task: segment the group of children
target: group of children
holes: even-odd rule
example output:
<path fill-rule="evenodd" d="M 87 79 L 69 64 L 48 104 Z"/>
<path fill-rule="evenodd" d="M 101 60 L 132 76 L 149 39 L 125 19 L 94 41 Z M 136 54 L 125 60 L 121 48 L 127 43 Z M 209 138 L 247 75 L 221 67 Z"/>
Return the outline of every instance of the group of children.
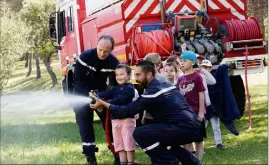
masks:
<path fill-rule="evenodd" d="M 162 66 L 161 57 L 156 53 L 151 53 L 146 55 L 144 60 L 150 61 L 155 65 L 156 71 L 155 79 L 163 82 L 165 81 L 176 86 L 189 105 L 197 114 L 199 119 L 203 124 L 202 130 L 204 139 L 206 138 L 205 117 L 207 111 L 212 111 L 210 100 L 207 88 L 207 85 L 212 85 L 216 83 L 216 81 L 210 72 L 212 65 L 210 61 L 206 60 L 201 61 L 199 66 L 196 54 L 190 51 L 184 51 L 179 58 L 178 56 L 172 56 L 168 58 Z M 120 161 L 122 165 L 130 165 L 134 164 L 134 160 L 135 142 L 132 136 L 132 134 L 136 126 L 135 117 L 126 119 L 119 119 L 112 114 L 111 118 L 112 120 L 112 129 L 115 151 L 119 153 Z M 137 92 L 133 85 L 130 83 L 131 73 L 131 68 L 125 64 L 119 64 L 117 67 L 115 72 L 117 81 L 119 85 L 108 91 L 98 93 L 99 97 L 115 105 L 126 105 L 138 98 Z M 207 118 L 207 120 L 211 120 L 212 126 L 213 127 L 216 144 L 219 149 L 224 149 L 221 143 L 221 138 L 218 118 L 215 117 L 211 119 Z M 195 145 L 191 144 L 188 144 L 183 147 L 190 151 L 197 151 L 196 154 L 200 159 L 204 153 L 204 144 L 202 140 L 198 142 L 194 142 Z M 153 123 L 152 117 L 145 111 L 142 121 L 142 124 L 149 124 Z M 218 134 L 215 136 L 215 131 Z"/>

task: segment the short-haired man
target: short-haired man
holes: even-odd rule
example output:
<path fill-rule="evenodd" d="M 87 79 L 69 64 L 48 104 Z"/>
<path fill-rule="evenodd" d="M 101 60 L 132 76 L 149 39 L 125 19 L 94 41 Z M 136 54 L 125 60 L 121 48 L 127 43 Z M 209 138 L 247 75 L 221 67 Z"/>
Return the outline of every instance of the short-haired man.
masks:
<path fill-rule="evenodd" d="M 153 63 L 155 66 L 155 78 L 161 82 L 168 82 L 165 76 L 159 73 L 159 71 L 162 66 L 161 56 L 157 53 L 148 53 L 144 58 L 143 60 L 149 61 Z"/>
<path fill-rule="evenodd" d="M 141 61 L 135 69 L 135 78 L 138 84 L 146 89 L 142 95 L 135 101 L 126 106 L 118 106 L 107 103 L 91 95 L 96 99 L 96 103 L 90 105 L 93 109 L 104 107 L 110 110 L 112 114 L 118 115 L 118 117 L 123 118 L 134 115 L 146 108 L 155 121 L 155 124 L 150 124 L 136 128 L 133 135 L 135 140 L 150 158 L 153 164 L 164 165 L 178 165 L 180 162 L 184 165 L 200 165 L 201 161 L 191 153 L 179 145 L 187 144 L 202 138 L 201 133 L 201 124 L 196 113 L 189 107 L 184 98 L 175 87 L 166 82 L 162 83 L 155 78 L 155 69 L 153 64 L 148 61 Z M 171 146 L 171 148 L 167 150 L 167 146 Z"/>
<path fill-rule="evenodd" d="M 93 90 L 103 91 L 108 88 L 107 81 L 109 80 L 110 85 L 116 85 L 115 75 L 114 71 L 119 62 L 115 56 L 111 53 L 114 48 L 114 40 L 111 36 L 105 35 L 100 37 L 96 48 L 84 51 L 78 58 L 78 61 L 75 66 L 74 77 L 74 94 L 79 95 L 88 96 L 90 91 Z M 93 110 L 90 110 L 88 104 L 81 104 L 81 105 L 72 107 L 74 108 L 77 125 L 78 124 L 80 135 L 81 136 L 83 153 L 86 157 L 89 164 L 94 165 L 96 164 L 95 152 L 99 151 L 96 147 L 95 140 L 93 125 Z M 106 112 L 101 113 L 97 113 L 102 122 L 104 127 L 105 127 Z M 116 161 L 115 163 L 119 160 L 115 159 Z"/>

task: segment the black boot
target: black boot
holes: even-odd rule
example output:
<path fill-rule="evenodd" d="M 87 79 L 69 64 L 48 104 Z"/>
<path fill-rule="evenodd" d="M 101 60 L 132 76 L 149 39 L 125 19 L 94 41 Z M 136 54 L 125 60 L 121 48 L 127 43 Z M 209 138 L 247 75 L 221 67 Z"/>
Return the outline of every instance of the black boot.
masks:
<path fill-rule="evenodd" d="M 83 154 L 85 154 L 87 161 L 89 165 L 97 165 L 95 154 L 96 151 L 97 153 L 99 149 L 97 148 L 99 147 L 91 146 L 83 146 Z"/>
<path fill-rule="evenodd" d="M 87 159 L 88 165 L 97 165 L 96 158 L 94 157 L 86 157 Z"/>
<path fill-rule="evenodd" d="M 176 159 L 177 160 L 172 161 L 168 164 L 167 165 L 181 165 L 181 162 L 180 161 Z M 152 163 L 152 165 L 165 165 L 165 164 L 156 163 Z"/>

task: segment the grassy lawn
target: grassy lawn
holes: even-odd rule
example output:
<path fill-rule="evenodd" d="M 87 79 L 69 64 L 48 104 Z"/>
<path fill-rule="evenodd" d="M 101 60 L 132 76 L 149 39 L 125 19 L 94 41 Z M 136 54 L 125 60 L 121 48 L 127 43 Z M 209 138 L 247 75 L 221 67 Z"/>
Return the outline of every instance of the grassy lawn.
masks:
<path fill-rule="evenodd" d="M 6 164 L 80 164 L 86 163 L 84 156 L 80 153 L 82 152 L 80 138 L 72 109 L 64 111 L 49 110 L 34 112 L 23 111 L 1 112 L 1 163 Z M 267 125 L 268 121 L 268 107 L 267 84 L 251 86 L 250 88 L 252 108 L 252 129 L 248 131 L 248 117 L 246 112 L 242 118 L 235 122 L 241 134 L 237 136 L 232 135 L 222 124 L 221 126 L 223 137 L 223 145 L 228 149 L 224 151 L 217 150 L 214 144 L 212 132 L 211 126 L 207 129 L 208 135 L 206 142 L 204 162 L 207 164 L 267 164 L 268 160 L 268 153 L 267 149 L 268 143 L 268 129 Z M 34 65 L 32 75 L 26 78 L 27 69 L 24 68 L 24 62 L 19 62 L 13 77 L 5 88 L 5 92 L 12 92 L 20 90 L 28 90 L 57 91 L 61 92 L 61 85 L 51 88 L 51 80 L 41 63 L 42 74 L 42 78 L 38 80 L 35 79 L 35 70 Z M 97 159 L 100 164 L 111 164 L 113 160 L 112 154 L 108 151 L 103 129 L 99 120 L 95 115 L 95 126 L 96 142 L 99 148 Z M 136 153 L 136 158 L 137 162 L 142 162 L 146 164 L 150 163 L 148 157 L 139 148 Z M 59 66 L 55 60 L 53 64 L 53 68 L 57 75 L 59 82 L 61 81 Z"/>

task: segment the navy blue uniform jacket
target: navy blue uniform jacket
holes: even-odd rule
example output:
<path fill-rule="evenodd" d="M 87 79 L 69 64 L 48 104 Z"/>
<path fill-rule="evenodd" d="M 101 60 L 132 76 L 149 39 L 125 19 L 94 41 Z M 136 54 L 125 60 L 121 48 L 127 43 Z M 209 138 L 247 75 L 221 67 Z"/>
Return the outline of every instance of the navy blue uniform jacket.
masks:
<path fill-rule="evenodd" d="M 116 114 L 120 118 L 125 118 L 129 116 L 132 116 L 146 109 L 147 111 L 153 118 L 156 123 L 175 123 L 173 124 L 182 123 L 191 128 L 200 128 L 201 123 L 198 119 L 198 117 L 194 111 L 189 107 L 184 98 L 176 88 L 175 86 L 171 86 L 170 84 L 166 82 L 162 83 L 154 78 L 149 84 L 143 95 L 142 95 L 135 101 L 126 106 L 119 106 L 111 104 L 109 108 L 111 112 Z"/>
<path fill-rule="evenodd" d="M 126 84 L 118 85 L 110 90 L 102 92 L 99 92 L 98 95 L 101 98 L 108 101 L 110 104 L 119 105 L 127 105 L 132 102 L 133 99 L 135 95 L 135 89 L 133 85 L 129 83 L 124 83 Z M 118 116 L 112 113 L 111 114 L 111 119 L 119 119 L 121 118 L 117 117 Z M 132 118 L 134 117 L 133 115 Z"/>
<path fill-rule="evenodd" d="M 227 66 L 225 65 L 220 65 L 214 75 L 215 78 L 217 83 L 214 85 L 210 85 L 208 86 L 209 94 L 212 106 L 214 111 L 221 120 L 226 122 L 235 120 L 236 119 L 240 118 L 240 113 L 235 99 L 233 94 L 232 89 L 229 78 L 229 73 L 228 75 L 229 70 Z"/>
<path fill-rule="evenodd" d="M 104 60 L 100 60 L 97 55 L 97 49 L 95 48 L 96 49 L 91 49 L 84 52 L 80 54 L 80 59 L 90 67 L 88 67 L 84 66 L 78 62 L 77 61 L 75 65 L 74 78 L 73 83 L 74 81 L 74 93 L 76 94 L 88 96 L 91 89 L 92 90 L 96 90 L 103 91 L 107 89 L 107 81 L 109 77 L 109 84 L 113 86 L 117 85 L 115 78 L 115 74 L 114 72 L 116 67 L 119 63 L 119 62 L 116 57 L 111 54 Z"/>

